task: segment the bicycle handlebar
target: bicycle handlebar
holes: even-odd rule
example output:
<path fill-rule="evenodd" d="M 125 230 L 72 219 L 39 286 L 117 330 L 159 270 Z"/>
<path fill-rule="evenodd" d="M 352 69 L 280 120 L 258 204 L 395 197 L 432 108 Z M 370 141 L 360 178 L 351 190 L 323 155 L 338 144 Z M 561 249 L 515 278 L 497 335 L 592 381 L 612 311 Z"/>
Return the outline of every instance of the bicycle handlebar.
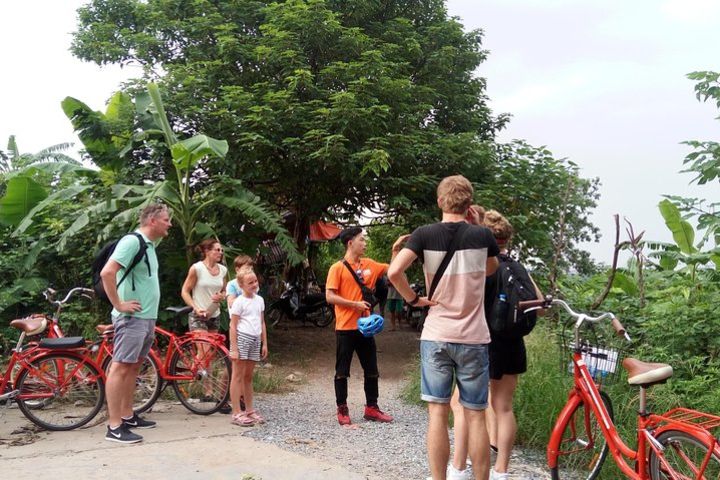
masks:
<path fill-rule="evenodd" d="M 76 294 L 80 294 L 80 295 L 90 299 L 94 298 L 94 291 L 91 289 L 81 287 L 77 287 L 70 290 L 67 294 L 63 300 L 55 300 L 54 297 L 57 292 L 50 288 L 46 289 L 43 294 L 48 301 L 52 304 L 57 306 L 61 306 L 67 303 L 72 296 Z"/>
<path fill-rule="evenodd" d="M 561 306 L 572 318 L 576 320 L 575 327 L 576 331 L 580 326 L 584 322 L 596 323 L 609 318 L 612 326 L 618 335 L 624 337 L 627 341 L 631 340 L 624 327 L 617 317 L 613 313 L 605 312 L 598 316 L 593 316 L 573 311 L 565 301 L 554 298 L 550 295 L 542 299 L 523 301 L 518 303 L 518 309 L 525 312 L 542 309 L 547 309 L 557 305 Z"/>

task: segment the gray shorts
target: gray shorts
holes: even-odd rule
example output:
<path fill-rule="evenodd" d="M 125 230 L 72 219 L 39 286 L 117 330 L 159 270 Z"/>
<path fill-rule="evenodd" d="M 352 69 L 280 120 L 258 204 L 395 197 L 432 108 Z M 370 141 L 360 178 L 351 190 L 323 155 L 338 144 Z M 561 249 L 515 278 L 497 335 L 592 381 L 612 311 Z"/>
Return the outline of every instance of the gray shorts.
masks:
<path fill-rule="evenodd" d="M 156 321 L 155 319 L 146 319 L 123 315 L 112 315 L 112 323 L 114 327 L 113 354 L 113 361 L 120 363 L 136 363 L 143 360 L 148 354 L 154 342 L 155 336 L 154 330 Z"/>
<path fill-rule="evenodd" d="M 207 331 L 217 331 L 219 328 L 219 316 L 213 317 L 198 316 L 193 312 L 189 312 L 189 330 L 192 331 L 198 330 Z"/>

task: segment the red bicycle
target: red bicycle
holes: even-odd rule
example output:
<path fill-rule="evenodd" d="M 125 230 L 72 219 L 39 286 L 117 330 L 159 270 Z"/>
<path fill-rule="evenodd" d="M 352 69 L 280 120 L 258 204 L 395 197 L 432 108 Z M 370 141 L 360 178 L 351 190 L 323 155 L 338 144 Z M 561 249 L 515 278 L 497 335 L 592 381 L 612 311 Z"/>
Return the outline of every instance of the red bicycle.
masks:
<path fill-rule="evenodd" d="M 604 313 L 595 317 L 575 312 L 562 300 L 545 297 L 547 299 L 521 302 L 522 309 L 562 307 L 574 321 L 574 333 L 567 345 L 572 351 L 573 384 L 566 404 L 558 416 L 547 447 L 547 460 L 553 479 L 568 478 L 597 479 L 608 451 L 626 478 L 641 480 L 652 479 L 720 479 L 720 446 L 713 430 L 720 427 L 720 416 L 685 408 L 676 408 L 662 414 L 648 412 L 646 400 L 646 390 L 656 384 L 663 383 L 673 375 L 671 365 L 645 362 L 631 358 L 622 359 L 622 350 L 604 342 L 600 322 L 610 320 L 616 333 L 630 341 L 624 328 L 612 313 Z M 614 423 L 611 398 L 600 388 L 606 379 L 618 375 L 620 363 L 628 374 L 628 383 L 640 387 L 636 448 L 629 447 L 619 435 Z"/>
<path fill-rule="evenodd" d="M 225 335 L 200 331 L 191 331 L 179 336 L 166 329 L 155 326 L 156 337 L 161 337 L 168 346 L 162 351 L 158 346 L 158 338 L 146 361 L 150 366 L 143 366 L 139 379 L 140 393 L 136 388 L 136 399 L 135 410 L 140 413 L 151 408 L 167 385 L 171 385 L 178 399 L 187 409 L 196 414 L 207 415 L 217 412 L 229 399 L 229 383 L 231 368 L 229 353 L 225 345 Z M 173 319 L 175 323 L 191 311 L 192 307 L 170 307 L 165 310 L 174 313 Z M 101 325 L 96 328 L 106 338 L 113 338 L 113 325 Z M 112 341 L 103 341 L 100 348 L 107 350 L 112 355 Z M 106 356 L 105 367 L 109 366 L 111 358 Z"/>
<path fill-rule="evenodd" d="M 55 431 L 70 430 L 85 425 L 97 415 L 104 403 L 104 374 L 88 353 L 85 341 L 82 337 L 48 338 L 28 344 L 24 343 L 26 338 L 43 332 L 47 327 L 47 322 L 40 318 L 14 319 L 9 325 L 22 331 L 15 348 L 12 351 L 8 365 L 0 381 L 0 401 L 8 407 L 11 401 L 16 403 L 21 412 L 31 421 L 42 428 Z"/>
<path fill-rule="evenodd" d="M 171 385 L 177 397 L 186 408 L 196 414 L 209 415 L 219 410 L 229 397 L 229 382 L 231 367 L 228 350 L 225 346 L 225 335 L 199 331 L 188 332 L 179 336 L 165 329 L 155 326 L 156 337 L 161 337 L 166 348 L 161 349 L 158 344 L 158 339 L 145 360 L 137 377 L 133 408 L 135 412 L 140 413 L 147 411 L 153 406 L 167 385 Z M 63 337 L 63 332 L 59 325 L 59 319 L 63 306 L 76 294 L 92 299 L 93 290 L 77 287 L 69 291 L 63 300 L 55 300 L 54 290 L 47 290 L 43 293 L 50 303 L 57 307 L 54 316 L 32 315 L 39 322 L 45 322 L 48 337 Z M 99 325 L 95 328 L 100 335 L 100 340 L 88 345 L 96 364 L 102 367 L 103 374 L 109 370 L 112 358 L 114 331 L 112 325 Z M 192 310 L 190 307 L 170 307 L 165 310 L 173 312 L 172 323 L 176 324 Z"/>

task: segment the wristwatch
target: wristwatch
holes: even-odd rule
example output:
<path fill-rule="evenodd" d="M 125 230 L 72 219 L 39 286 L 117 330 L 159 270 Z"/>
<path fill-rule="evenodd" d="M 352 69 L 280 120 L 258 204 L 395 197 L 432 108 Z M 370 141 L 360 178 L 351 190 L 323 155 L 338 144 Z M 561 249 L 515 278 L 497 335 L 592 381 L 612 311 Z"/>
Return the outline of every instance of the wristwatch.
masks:
<path fill-rule="evenodd" d="M 420 298 L 420 296 L 417 292 L 414 298 L 414 299 L 408 302 L 409 305 L 413 306 L 417 304 Z"/>

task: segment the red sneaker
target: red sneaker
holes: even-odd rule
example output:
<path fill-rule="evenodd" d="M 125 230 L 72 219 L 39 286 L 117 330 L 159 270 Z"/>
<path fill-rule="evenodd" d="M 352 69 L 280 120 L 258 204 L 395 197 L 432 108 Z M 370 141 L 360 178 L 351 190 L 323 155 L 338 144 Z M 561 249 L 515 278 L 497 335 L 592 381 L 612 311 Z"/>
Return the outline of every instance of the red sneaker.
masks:
<path fill-rule="evenodd" d="M 337 406 L 337 418 L 340 425 L 350 425 L 351 421 L 348 408 L 346 404 Z"/>
<path fill-rule="evenodd" d="M 393 421 L 393 417 L 381 411 L 378 406 L 365 406 L 364 417 L 366 420 L 389 423 Z"/>

